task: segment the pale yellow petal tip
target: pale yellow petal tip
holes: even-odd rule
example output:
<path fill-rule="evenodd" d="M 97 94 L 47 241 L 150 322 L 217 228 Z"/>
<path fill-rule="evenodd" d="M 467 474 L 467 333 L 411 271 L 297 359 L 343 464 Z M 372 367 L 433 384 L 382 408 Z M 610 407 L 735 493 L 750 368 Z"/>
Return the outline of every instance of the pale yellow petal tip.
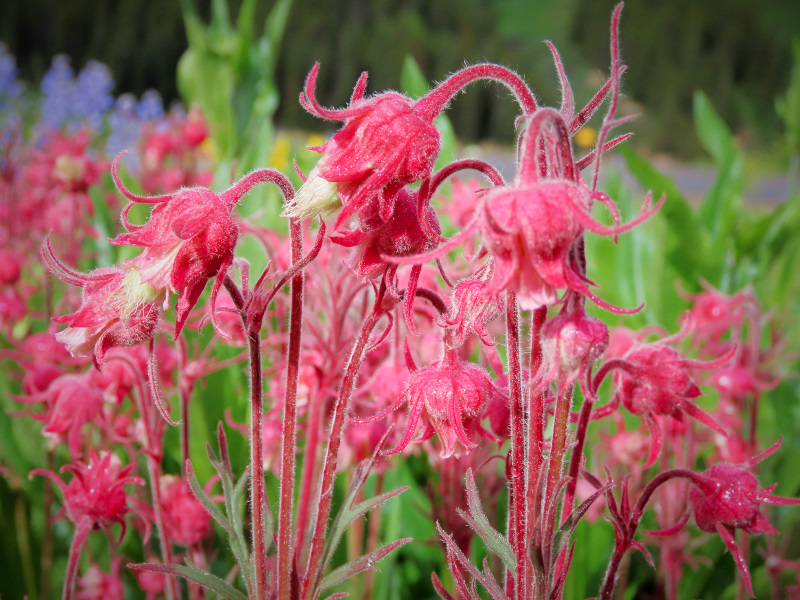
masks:
<path fill-rule="evenodd" d="M 337 192 L 337 184 L 326 180 L 320 174 L 316 166 L 309 174 L 308 178 L 300 188 L 293 199 L 285 208 L 281 214 L 282 217 L 297 218 L 304 220 L 311 219 L 323 213 L 328 213 L 341 208 L 342 204 Z"/>

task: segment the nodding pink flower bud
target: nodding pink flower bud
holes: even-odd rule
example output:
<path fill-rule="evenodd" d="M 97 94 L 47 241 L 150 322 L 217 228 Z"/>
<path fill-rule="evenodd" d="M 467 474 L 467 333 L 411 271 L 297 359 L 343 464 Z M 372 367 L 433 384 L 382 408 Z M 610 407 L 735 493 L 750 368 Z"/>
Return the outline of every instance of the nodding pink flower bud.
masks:
<path fill-rule="evenodd" d="M 457 442 L 467 451 L 474 449 L 478 435 L 490 440 L 496 440 L 481 424 L 487 404 L 501 393 L 494 385 L 485 370 L 472 363 L 461 361 L 453 350 L 446 349 L 442 361 L 412 372 L 402 396 L 392 405 L 370 418 L 361 420 L 351 419 L 355 422 L 371 421 L 390 413 L 407 401 L 409 408 L 407 428 L 398 445 L 386 454 L 398 453 L 405 449 L 411 441 L 422 417 L 424 430 L 414 442 L 422 442 L 437 434 L 442 446 L 440 455 L 447 458 L 457 452 Z"/>
<path fill-rule="evenodd" d="M 492 263 L 490 262 L 476 276 L 464 279 L 456 283 L 453 290 L 452 307 L 446 323 L 452 329 L 452 335 L 449 340 L 457 347 L 463 344 L 471 334 L 475 333 L 484 344 L 491 345 L 492 341 L 485 329 L 486 325 L 500 313 L 505 305 L 501 296 L 490 291 L 486 281 L 492 278 Z"/>
<path fill-rule="evenodd" d="M 651 466 L 657 458 L 660 450 L 662 429 L 656 418 L 657 414 L 681 421 L 684 415 L 690 416 L 724 436 L 726 432 L 713 417 L 701 409 L 690 400 L 703 394 L 692 378 L 692 370 L 717 368 L 730 360 L 736 349 L 714 360 L 702 361 L 687 359 L 665 343 L 668 339 L 652 343 L 634 342 L 622 359 L 616 358 L 608 360 L 598 372 L 593 388 L 597 389 L 598 383 L 612 369 L 617 369 L 614 379 L 617 388 L 610 406 L 617 406 L 620 401 L 633 414 L 641 416 L 649 427 L 652 438 L 651 452 L 644 468 Z M 679 339 L 689 333 L 687 328 L 680 333 L 670 339 Z"/>
<path fill-rule="evenodd" d="M 165 475 L 160 478 L 161 503 L 164 514 L 164 520 L 167 536 L 172 543 L 188 547 L 200 543 L 207 535 L 210 529 L 210 515 L 203 505 L 193 494 L 188 483 L 182 478 L 172 475 Z"/>
<path fill-rule="evenodd" d="M 65 323 L 69 326 L 54 337 L 64 344 L 71 354 L 77 357 L 92 356 L 96 364 L 102 364 L 106 353 L 111 348 L 132 346 L 152 339 L 155 334 L 158 320 L 158 306 L 164 295 L 142 280 L 137 269 L 124 269 L 115 267 L 101 268 L 88 273 L 81 273 L 71 270 L 56 258 L 48 240 L 42 248 L 42 256 L 45 263 L 57 276 L 68 283 L 83 288 L 82 303 L 76 312 L 52 319 L 57 323 Z"/>
<path fill-rule="evenodd" d="M 117 557 L 112 562 L 110 573 L 105 573 L 96 563 L 92 563 L 85 573 L 77 580 L 77 589 L 74 595 L 75 598 L 81 600 L 107 600 L 120 599 L 124 598 L 124 588 L 122 580 L 119 573 L 119 567 L 121 562 L 121 558 Z"/>
<path fill-rule="evenodd" d="M 358 275 L 364 278 L 373 277 L 389 264 L 382 256 L 397 257 L 407 256 L 429 251 L 437 246 L 441 229 L 432 207 L 428 206 L 426 216 L 434 235 L 430 236 L 424 231 L 420 223 L 417 210 L 417 198 L 415 194 L 403 188 L 396 195 L 393 215 L 387 221 L 380 218 L 378 201 L 369 201 L 359 213 L 357 230 L 340 231 L 330 237 L 332 241 L 346 247 L 355 247 L 355 253 L 347 261 L 349 267 Z"/>
<path fill-rule="evenodd" d="M 543 349 L 545 381 L 550 381 L 555 376 L 561 389 L 565 389 L 581 377 L 581 385 L 585 392 L 591 393 L 591 385 L 583 379 L 588 377 L 593 365 L 608 347 L 609 335 L 607 326 L 598 319 L 587 316 L 582 305 L 572 293 L 560 313 L 545 323 L 541 332 Z"/>
<path fill-rule="evenodd" d="M 134 465 L 123 466 L 119 458 L 113 453 L 104 451 L 99 455 L 91 448 L 88 464 L 78 460 L 60 470 L 72 472 L 73 476 L 71 483 L 66 484 L 51 471 L 38 469 L 31 471 L 31 475 L 38 474 L 50 477 L 61 489 L 64 496 L 65 511 L 68 520 L 75 524 L 87 521 L 95 528 L 107 528 L 116 523 L 122 524 L 123 528 L 120 538 L 124 535 L 125 528 L 124 517 L 129 512 L 137 513 L 144 519 L 149 533 L 149 520 L 144 512 L 138 507 L 131 508 L 128 503 L 129 499 L 123 488 L 130 483 L 145 485 L 141 478 L 129 475 Z"/>
<path fill-rule="evenodd" d="M 224 193 L 218 194 L 206 188 L 198 187 L 186 188 L 172 194 L 153 197 L 140 197 L 133 194 L 122 185 L 117 170 L 121 152 L 112 163 L 112 175 L 118 190 L 131 202 L 122 213 L 122 221 L 129 233 L 122 234 L 110 241 L 115 244 L 145 247 L 140 255 L 125 262 L 138 271 L 142 284 L 149 284 L 152 288 L 178 294 L 176 332 L 177 336 L 203 291 L 208 280 L 215 277 L 210 304 L 215 304 L 217 294 L 228 267 L 232 262 L 239 231 L 232 214 L 235 205 L 254 185 L 266 181 L 272 181 L 281 187 L 285 195 L 291 196 L 292 192 L 290 183 L 279 173 L 265 169 L 251 173 L 240 180 Z M 131 224 L 127 219 L 128 210 L 137 203 L 154 204 L 149 220 L 142 226 Z"/>
<path fill-rule="evenodd" d="M 523 143 L 517 180 L 509 186 L 492 188 L 485 193 L 475 225 L 480 228 L 482 240 L 495 263 L 495 271 L 491 284 L 493 291 L 498 292 L 508 288 L 515 290 L 522 308 L 531 310 L 558 302 L 558 291 L 569 289 L 589 297 L 600 306 L 616 312 L 625 312 L 602 301 L 589 290 L 580 243 L 585 229 L 598 234 L 616 236 L 642 222 L 660 207 L 661 202 L 650 210 L 650 194 L 639 215 L 631 222 L 620 226 L 618 212 L 612 200 L 603 194 L 588 189 L 581 179 L 573 161 L 568 125 L 554 108 L 541 108 L 532 116 L 522 137 Z M 614 218 L 615 226 L 608 227 L 596 222 L 589 213 L 595 200 L 605 204 Z"/>
<path fill-rule="evenodd" d="M 406 185 L 429 177 L 440 149 L 440 134 L 432 121 L 445 107 L 451 98 L 468 84 L 479 79 L 493 79 L 507 85 L 516 96 L 525 114 L 531 113 L 537 107 L 532 93 L 516 74 L 496 65 L 484 64 L 468 67 L 454 74 L 428 94 L 416 101 L 395 92 L 385 92 L 370 98 L 363 97 L 367 81 L 366 73 L 357 81 L 348 108 L 336 110 L 321 107 L 314 96 L 319 64 L 315 64 L 308 77 L 299 101 L 311 114 L 327 120 L 344 121 L 344 126 L 326 143 L 314 149 L 323 153 L 317 166 L 284 213 L 285 216 L 309 218 L 343 204 L 345 208 L 337 219 L 337 227 L 371 200 L 378 199 L 380 218 L 388 220 L 393 211 L 397 191 Z"/>
<path fill-rule="evenodd" d="M 322 152 L 322 158 L 291 204 L 287 206 L 283 215 L 310 219 L 323 211 L 330 210 L 340 203 L 346 206 L 337 223 L 341 223 L 372 200 L 380 203 L 379 214 L 386 221 L 392 215 L 396 193 L 406 185 L 430 176 L 440 148 L 440 134 L 433 123 L 433 116 L 420 116 L 414 110 L 414 101 L 396 92 L 386 92 L 367 99 L 363 98 L 367 78 L 363 75 L 355 88 L 349 107 L 341 110 L 323 109 L 316 101 L 315 90 L 319 63 L 309 74 L 300 102 L 312 114 L 323 119 L 344 121 L 344 126 L 330 140 L 313 149 Z"/>
<path fill-rule="evenodd" d="M 102 415 L 103 395 L 102 390 L 92 384 L 91 375 L 80 375 L 64 374 L 53 380 L 45 391 L 25 397 L 14 397 L 17 401 L 28 403 L 45 403 L 45 413 L 33 415 L 33 418 L 44 422 L 43 434 L 59 443 L 66 439 L 71 457 L 81 456 L 83 441 L 82 429 L 84 424 L 93 422 Z"/>
<path fill-rule="evenodd" d="M 689 500 L 696 523 L 701 530 L 708 532 L 718 532 L 732 554 L 752 596 L 753 592 L 746 560 L 743 553 L 736 544 L 735 530 L 740 529 L 755 536 L 764 533 L 779 534 L 761 511 L 761 504 L 778 505 L 800 504 L 800 500 L 776 496 L 771 493 L 775 485 L 760 490 L 758 481 L 750 470 L 755 462 L 775 451 L 780 443 L 778 442 L 760 456 L 753 459 L 746 465 L 739 465 L 722 463 L 713 466 L 699 477 L 702 481 L 690 489 Z"/>

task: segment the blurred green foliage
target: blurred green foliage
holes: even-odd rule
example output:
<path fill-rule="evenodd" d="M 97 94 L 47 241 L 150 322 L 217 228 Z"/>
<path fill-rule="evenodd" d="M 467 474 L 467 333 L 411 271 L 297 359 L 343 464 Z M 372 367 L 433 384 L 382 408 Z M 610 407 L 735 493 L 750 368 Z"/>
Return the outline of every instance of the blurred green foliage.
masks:
<path fill-rule="evenodd" d="M 283 126 L 319 130 L 325 126 L 305 113 L 296 100 L 305 77 L 315 61 L 322 61 L 318 87 L 321 103 L 329 105 L 344 105 L 361 70 L 369 70 L 371 91 L 397 86 L 406 56 L 412 54 L 426 77 L 439 79 L 467 63 L 489 60 L 504 64 L 522 73 L 545 104 L 558 102 L 558 87 L 549 52 L 541 41 L 551 39 L 561 52 L 578 98 L 585 98 L 596 89 L 594 70 L 608 71 L 608 22 L 614 0 L 437 0 L 361 0 L 320 3 L 312 0 L 295 0 L 287 20 L 287 34 L 282 40 L 271 34 L 268 16 L 279 2 L 247 0 L 205 0 L 162 2 L 130 0 L 99 4 L 90 0 L 54 3 L 43 0 L 9 0 L 0 7 L 0 37 L 18 57 L 25 78 L 38 81 L 55 53 L 68 52 L 78 67 L 91 57 L 109 64 L 118 81 L 118 91 L 139 92 L 153 86 L 169 100 L 176 97 L 175 71 L 189 37 L 190 52 L 182 57 L 181 73 L 202 57 L 219 104 L 232 98 L 239 131 L 247 125 L 251 108 L 258 118 L 277 109 L 271 103 L 255 102 L 253 76 L 260 75 L 260 87 L 271 87 L 273 68 L 280 101 L 278 116 Z M 780 1 L 714 0 L 704 2 L 665 1 L 627 3 L 622 22 L 623 59 L 630 67 L 623 87 L 630 98 L 643 106 L 637 143 L 681 156 L 694 156 L 702 152 L 690 129 L 693 90 L 703 88 L 734 131 L 770 149 L 780 125 L 774 110 L 774 98 L 786 88 L 792 37 L 800 32 L 800 3 Z M 494 86 L 481 85 L 455 100 L 449 114 L 462 140 L 493 139 L 511 143 L 516 105 Z M 218 72 L 220 59 L 234 65 L 233 79 Z M 280 45 L 280 62 L 273 64 L 274 52 L 261 44 Z M 183 98 L 197 96 L 178 81 Z M 193 5 L 186 36 L 183 15 Z M 250 39 L 258 43 L 251 51 L 245 47 Z M 235 24 L 229 21 L 228 12 L 239 16 Z"/>

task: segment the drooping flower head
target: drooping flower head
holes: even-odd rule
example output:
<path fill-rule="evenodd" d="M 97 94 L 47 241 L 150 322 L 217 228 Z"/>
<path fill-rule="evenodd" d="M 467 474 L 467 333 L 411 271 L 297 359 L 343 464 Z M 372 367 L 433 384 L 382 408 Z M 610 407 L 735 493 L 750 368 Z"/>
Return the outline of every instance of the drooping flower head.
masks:
<path fill-rule="evenodd" d="M 701 530 L 708 532 L 718 532 L 732 554 L 752 596 L 753 591 L 746 559 L 742 551 L 736 544 L 735 530 L 740 529 L 752 535 L 766 533 L 779 534 L 761 511 L 761 504 L 777 505 L 800 504 L 800 500 L 772 495 L 772 491 L 777 484 L 761 489 L 752 469 L 755 463 L 777 450 L 780 441 L 759 456 L 752 459 L 746 464 L 734 464 L 722 463 L 713 466 L 700 476 L 707 484 L 693 486 L 689 495 L 689 500 L 696 523 Z"/>
<path fill-rule="evenodd" d="M 180 333 L 191 309 L 195 306 L 209 279 L 215 279 L 212 291 L 211 305 L 215 304 L 216 296 L 228 267 L 233 262 L 233 253 L 238 237 L 239 230 L 232 213 L 237 202 L 256 184 L 267 181 L 275 182 L 287 198 L 291 198 L 293 193 L 290 183 L 278 172 L 266 169 L 253 172 L 243 178 L 221 195 L 206 188 L 197 187 L 182 189 L 172 194 L 153 197 L 139 197 L 124 189 L 116 170 L 121 154 L 116 157 L 112 167 L 112 174 L 118 190 L 131 201 L 122 214 L 122 222 L 129 232 L 114 238 L 111 243 L 144 247 L 143 251 L 136 257 L 125 262 L 137 270 L 142 284 L 148 284 L 154 289 L 178 294 L 176 335 Z M 154 204 L 148 222 L 141 226 L 130 223 L 127 218 L 128 210 L 137 203 Z"/>
<path fill-rule="evenodd" d="M 377 419 L 394 411 L 404 402 L 408 403 L 409 410 L 406 431 L 397 446 L 386 454 L 398 453 L 405 449 L 411 441 L 421 418 L 423 430 L 415 442 L 421 442 L 429 439 L 436 433 L 442 446 L 440 454 L 444 457 L 449 457 L 463 449 L 470 452 L 476 445 L 478 435 L 494 441 L 493 437 L 481 424 L 487 404 L 501 393 L 494 385 L 485 370 L 473 363 L 460 360 L 454 350 L 446 348 L 442 359 L 438 362 L 423 368 L 413 370 L 401 397 L 389 407 L 365 421 Z"/>
<path fill-rule="evenodd" d="M 111 267 L 97 269 L 89 273 L 80 273 L 70 269 L 56 258 L 48 240 L 42 248 L 42 258 L 50 270 L 67 283 L 83 288 L 83 298 L 80 306 L 76 312 L 52 319 L 57 323 L 64 323 L 69 326 L 57 334 L 56 339 L 65 345 L 71 354 L 77 357 L 92 356 L 97 365 L 102 364 L 107 351 L 115 347 L 128 347 L 153 339 L 158 321 L 158 307 L 165 294 L 141 279 L 138 269 Z"/>
<path fill-rule="evenodd" d="M 90 374 L 78 375 L 64 374 L 52 381 L 45 391 L 14 399 L 27 404 L 42 403 L 45 409 L 43 413 L 31 415 L 35 419 L 46 423 L 42 430 L 43 434 L 58 443 L 67 442 L 69 451 L 72 457 L 78 457 L 81 453 L 84 439 L 83 434 L 84 424 L 90 424 L 102 416 L 103 394 L 102 390 L 94 385 Z"/>
<path fill-rule="evenodd" d="M 327 142 L 313 149 L 322 153 L 322 158 L 285 212 L 285 216 L 309 218 L 344 205 L 344 209 L 337 219 L 337 228 L 370 201 L 377 200 L 381 219 L 386 220 L 392 215 L 397 192 L 406 185 L 429 177 L 440 148 L 440 134 L 432 122 L 454 95 L 469 83 L 478 79 L 494 79 L 508 86 L 516 96 L 525 114 L 530 114 L 536 106 L 532 93 L 516 74 L 497 65 L 485 64 L 468 67 L 454 74 L 428 94 L 416 101 L 395 92 L 386 92 L 364 99 L 367 77 L 363 73 L 354 89 L 349 106 L 343 109 L 327 109 L 319 105 L 314 95 L 319 67 L 317 63 L 309 74 L 299 102 L 312 114 L 327 120 L 344 121 L 344 126 Z"/>
<path fill-rule="evenodd" d="M 608 372 L 615 370 L 614 380 L 616 388 L 612 401 L 605 409 L 612 411 L 621 402 L 632 414 L 641 416 L 649 428 L 652 438 L 651 450 L 645 468 L 652 466 L 660 452 L 662 428 L 655 416 L 669 417 L 681 421 L 686 414 L 709 427 L 721 435 L 726 436 L 726 432 L 713 417 L 694 404 L 691 400 L 703 394 L 693 378 L 693 370 L 710 370 L 721 366 L 731 359 L 735 350 L 710 361 L 691 360 L 683 356 L 669 344 L 686 336 L 692 326 L 689 320 L 679 334 L 649 344 L 634 339 L 622 357 L 608 356 L 607 361 L 599 371 L 594 383 L 595 388 Z"/>

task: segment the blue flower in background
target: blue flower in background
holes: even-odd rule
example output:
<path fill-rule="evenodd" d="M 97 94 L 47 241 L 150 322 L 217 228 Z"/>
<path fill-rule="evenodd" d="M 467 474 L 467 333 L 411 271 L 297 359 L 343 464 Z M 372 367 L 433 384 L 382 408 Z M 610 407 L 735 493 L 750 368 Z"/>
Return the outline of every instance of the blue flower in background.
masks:
<path fill-rule="evenodd" d="M 111 92 L 114 86 L 113 78 L 107 66 L 96 61 L 89 61 L 79 74 L 76 86 L 74 98 L 76 116 L 81 117 L 86 120 L 91 128 L 96 131 L 101 129 L 105 115 L 114 106 L 114 99 Z"/>
<path fill-rule="evenodd" d="M 137 99 L 131 94 L 124 94 L 118 97 L 108 120 L 109 128 L 109 136 L 106 143 L 106 151 L 109 156 L 116 156 L 120 151 L 133 149 L 137 145 L 141 131 L 141 125 L 137 117 Z M 137 153 L 130 153 L 126 158 L 127 167 L 135 170 L 138 166 L 138 158 Z"/>
<path fill-rule="evenodd" d="M 22 92 L 22 86 L 17 79 L 17 71 L 15 57 L 9 53 L 5 45 L 0 43 L 0 129 L 4 129 L 9 126 L 14 122 L 18 120 L 18 115 L 11 111 L 14 101 L 19 98 Z"/>
<path fill-rule="evenodd" d="M 45 73 L 40 85 L 43 96 L 42 100 L 41 117 L 40 125 L 46 128 L 59 128 L 66 124 L 73 113 L 73 107 L 75 103 L 75 93 L 74 72 L 71 66 L 69 58 L 65 55 L 57 55 L 53 59 L 50 69 Z"/>
<path fill-rule="evenodd" d="M 151 89 L 144 92 L 136 108 L 136 115 L 139 120 L 144 121 L 154 121 L 163 118 L 164 112 L 163 102 L 160 93 Z"/>

